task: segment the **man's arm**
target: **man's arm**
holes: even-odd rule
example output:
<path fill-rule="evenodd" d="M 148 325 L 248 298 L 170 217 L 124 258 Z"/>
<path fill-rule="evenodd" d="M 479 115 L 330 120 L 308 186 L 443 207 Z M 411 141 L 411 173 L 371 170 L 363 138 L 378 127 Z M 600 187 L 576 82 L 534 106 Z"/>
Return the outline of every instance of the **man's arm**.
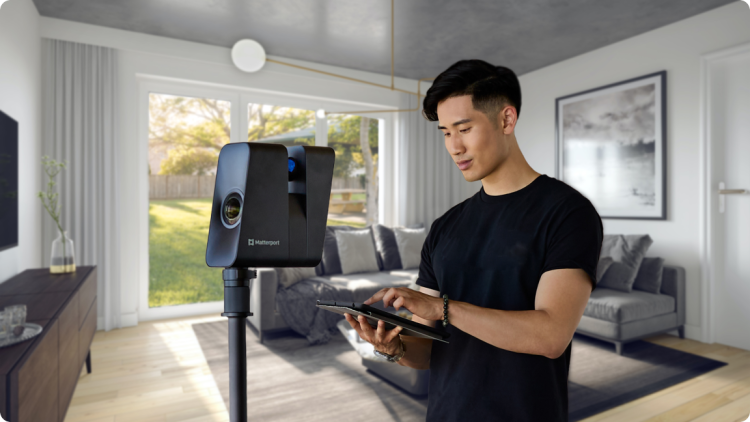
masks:
<path fill-rule="evenodd" d="M 448 316 L 449 323 L 467 333 L 496 347 L 515 352 L 540 355 L 553 359 L 558 358 L 566 349 L 583 314 L 592 289 L 590 276 L 581 269 L 558 269 L 545 272 L 541 277 L 535 299 L 535 310 L 521 311 L 506 311 L 479 307 L 465 302 L 449 301 Z M 442 300 L 439 307 L 442 313 Z"/>

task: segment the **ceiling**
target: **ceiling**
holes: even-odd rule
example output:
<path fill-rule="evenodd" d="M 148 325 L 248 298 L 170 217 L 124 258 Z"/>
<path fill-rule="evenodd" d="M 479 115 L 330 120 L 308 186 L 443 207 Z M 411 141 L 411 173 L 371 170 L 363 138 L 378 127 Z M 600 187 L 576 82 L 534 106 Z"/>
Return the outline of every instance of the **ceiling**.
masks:
<path fill-rule="evenodd" d="M 458 59 L 478 58 L 511 68 L 520 75 L 733 2 L 733 0 L 502 0 L 395 0 L 395 75 L 414 79 L 435 76 Z M 33 0 L 41 15 L 51 17 L 230 48 L 239 39 L 249 38 L 260 42 L 271 55 L 386 74 L 390 74 L 391 18 L 389 0 Z"/>

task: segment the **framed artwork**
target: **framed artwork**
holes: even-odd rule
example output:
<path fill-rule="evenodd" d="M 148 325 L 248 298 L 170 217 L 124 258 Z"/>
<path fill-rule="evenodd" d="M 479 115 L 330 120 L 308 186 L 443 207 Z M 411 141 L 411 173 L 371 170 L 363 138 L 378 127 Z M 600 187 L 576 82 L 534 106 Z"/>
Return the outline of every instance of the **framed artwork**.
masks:
<path fill-rule="evenodd" d="M 573 187 L 589 199 L 596 208 L 602 218 L 666 220 L 666 70 L 654 73 L 565 96 L 556 98 L 556 177 Z"/>

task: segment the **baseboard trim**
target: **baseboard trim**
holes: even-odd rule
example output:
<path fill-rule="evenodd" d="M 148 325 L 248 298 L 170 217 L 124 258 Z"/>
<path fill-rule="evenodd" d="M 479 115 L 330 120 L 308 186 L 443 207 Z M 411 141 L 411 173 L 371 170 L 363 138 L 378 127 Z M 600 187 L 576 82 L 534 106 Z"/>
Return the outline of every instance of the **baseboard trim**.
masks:
<path fill-rule="evenodd" d="M 133 327 L 138 325 L 138 316 L 137 312 L 130 312 L 132 313 L 121 314 L 121 326 L 124 327 Z"/>
<path fill-rule="evenodd" d="M 697 341 L 703 342 L 702 337 L 702 331 L 701 327 L 692 325 L 684 324 L 685 334 L 685 338 Z M 675 330 L 664 332 L 664 334 L 670 335 L 678 337 L 678 332 L 675 328 Z"/>
<path fill-rule="evenodd" d="M 130 327 L 137 326 L 138 322 L 138 318 L 137 313 L 133 312 L 134 313 L 121 314 L 121 323 L 122 327 Z M 104 330 L 104 317 L 100 315 L 97 319 L 97 330 Z"/>

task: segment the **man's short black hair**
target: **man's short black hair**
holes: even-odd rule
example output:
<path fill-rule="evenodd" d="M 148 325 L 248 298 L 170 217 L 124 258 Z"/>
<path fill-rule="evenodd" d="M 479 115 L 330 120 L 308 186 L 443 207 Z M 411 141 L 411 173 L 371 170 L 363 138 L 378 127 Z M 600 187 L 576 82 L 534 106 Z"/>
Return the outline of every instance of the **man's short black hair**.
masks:
<path fill-rule="evenodd" d="M 472 96 L 472 104 L 474 108 L 486 114 L 493 124 L 497 125 L 497 114 L 506 106 L 510 105 L 516 108 L 517 114 L 520 118 L 521 100 L 521 94 L 520 85 L 516 75 L 511 69 L 501 66 L 495 66 L 482 60 L 475 59 L 473 60 L 462 60 L 455 63 L 437 77 L 427 92 L 423 102 L 423 116 L 430 121 L 438 121 L 437 108 L 439 103 L 449 98 L 467 95 Z"/>

